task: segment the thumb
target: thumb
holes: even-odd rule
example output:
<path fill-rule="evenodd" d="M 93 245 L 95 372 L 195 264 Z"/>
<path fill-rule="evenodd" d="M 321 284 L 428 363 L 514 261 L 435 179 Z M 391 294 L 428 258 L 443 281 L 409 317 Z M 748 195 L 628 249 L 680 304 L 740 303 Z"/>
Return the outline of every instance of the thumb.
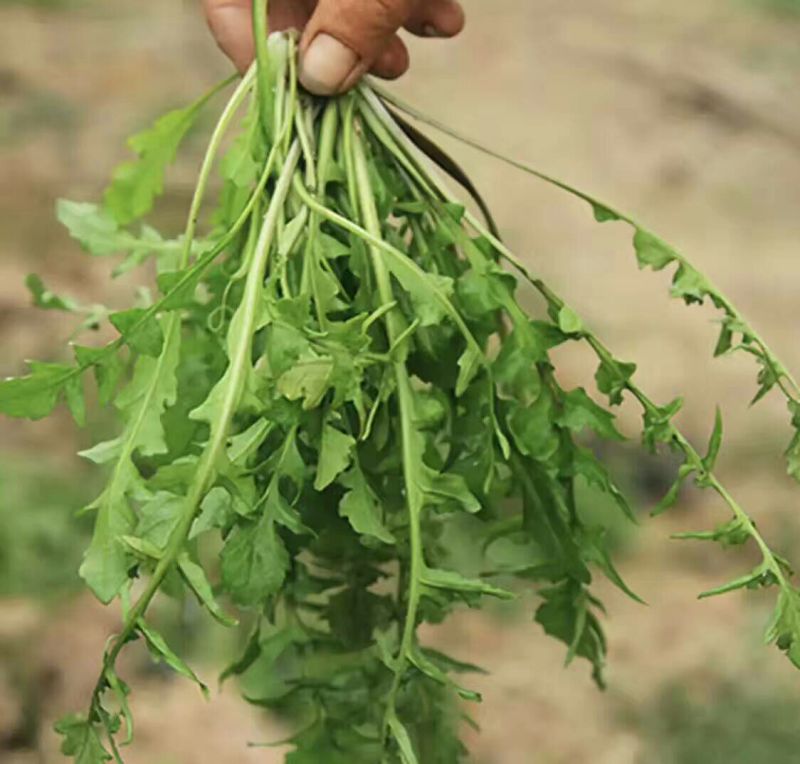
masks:
<path fill-rule="evenodd" d="M 396 31 L 408 21 L 414 4 L 413 0 L 319 0 L 317 7 L 305 29 L 300 46 L 299 78 L 307 89 L 319 95 L 330 95 L 348 90 L 368 71 L 391 43 L 400 43 L 394 39 Z"/>

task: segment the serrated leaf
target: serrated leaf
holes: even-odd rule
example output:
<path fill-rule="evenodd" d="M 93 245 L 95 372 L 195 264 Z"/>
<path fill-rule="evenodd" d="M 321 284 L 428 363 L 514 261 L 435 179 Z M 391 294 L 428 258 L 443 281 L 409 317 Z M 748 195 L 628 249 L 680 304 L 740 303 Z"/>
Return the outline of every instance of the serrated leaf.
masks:
<path fill-rule="evenodd" d="M 683 400 L 678 398 L 663 407 L 646 408 L 643 419 L 644 423 L 642 439 L 645 446 L 651 453 L 655 453 L 659 443 L 671 443 L 674 438 L 674 427 L 672 421 L 683 405 Z"/>
<path fill-rule="evenodd" d="M 752 589 L 774 585 L 777 582 L 775 576 L 766 563 L 762 563 L 750 572 L 734 580 L 720 586 L 704 592 L 698 595 L 699 599 L 703 599 L 717 596 L 740 589 L 747 588 Z"/>
<path fill-rule="evenodd" d="M 61 200 L 57 201 L 56 215 L 58 219 L 67 229 L 72 238 L 77 240 L 85 251 L 94 256 L 102 257 L 123 254 L 127 256 L 125 261 L 115 269 L 114 275 L 119 275 L 142 263 L 152 254 L 165 255 L 176 254 L 182 247 L 181 241 L 166 241 L 151 227 L 143 227 L 139 237 L 121 228 L 108 212 L 94 204 Z"/>
<path fill-rule="evenodd" d="M 626 497 L 613 481 L 606 468 L 589 449 L 577 447 L 574 452 L 573 461 L 574 474 L 582 476 L 589 484 L 599 489 L 611 497 L 627 518 L 634 523 L 639 523 Z"/>
<path fill-rule="evenodd" d="M 126 343 L 135 351 L 144 355 L 156 357 L 160 354 L 163 346 L 164 338 L 162 330 L 157 318 L 144 309 L 136 308 L 111 314 L 108 318 L 112 324 L 120 333 Z"/>
<path fill-rule="evenodd" d="M 95 726 L 82 715 L 71 714 L 60 719 L 54 726 L 55 731 L 64 737 L 60 749 L 61 753 L 74 758 L 74 764 L 101 764 L 112 759 L 103 746 Z"/>
<path fill-rule="evenodd" d="M 621 441 L 626 439 L 617 429 L 614 423 L 615 415 L 605 410 L 591 399 L 583 388 L 576 388 L 565 395 L 562 404 L 563 408 L 557 419 L 558 423 L 576 433 L 580 433 L 583 429 L 588 428 L 592 430 L 598 435 L 609 440 Z"/>
<path fill-rule="evenodd" d="M 68 297 L 60 297 L 46 288 L 40 276 L 36 274 L 29 274 L 26 278 L 25 282 L 26 286 L 30 292 L 35 306 L 45 310 L 55 310 L 69 312 L 75 312 L 79 306 L 75 301 Z"/>
<path fill-rule="evenodd" d="M 280 393 L 289 400 L 303 400 L 303 409 L 310 410 L 316 408 L 322 401 L 330 386 L 334 365 L 333 359 L 329 357 L 314 357 L 310 356 L 299 360 L 293 367 L 280 376 L 277 383 L 277 388 Z"/>
<path fill-rule="evenodd" d="M 605 529 L 600 528 L 585 531 L 581 540 L 581 545 L 586 561 L 595 564 L 603 572 L 607 579 L 630 598 L 642 605 L 648 604 L 629 587 L 621 576 L 613 562 L 607 547 Z"/>
<path fill-rule="evenodd" d="M 314 487 L 318 491 L 322 491 L 332 483 L 351 463 L 353 449 L 355 445 L 355 439 L 351 436 L 342 432 L 331 425 L 327 423 L 323 429 L 320 450 Z"/>
<path fill-rule="evenodd" d="M 480 693 L 463 688 L 451 679 L 445 671 L 441 668 L 422 651 L 418 646 L 414 646 L 409 653 L 408 657 L 412 664 L 424 674 L 434 681 L 446 687 L 452 687 L 455 691 L 462 699 L 474 702 L 481 702 L 482 698 Z"/>
<path fill-rule="evenodd" d="M 471 493 L 463 476 L 450 472 L 439 472 L 423 465 L 419 482 L 419 486 L 424 493 L 428 502 L 434 505 L 457 506 L 467 512 L 476 513 L 480 511 L 482 507 L 480 501 Z"/>
<path fill-rule="evenodd" d="M 703 466 L 708 473 L 714 470 L 722 443 L 723 433 L 723 423 L 721 411 L 718 406 L 716 410 L 714 427 L 710 439 L 706 455 L 703 459 Z"/>
<path fill-rule="evenodd" d="M 86 422 L 86 403 L 84 395 L 83 380 L 80 375 L 74 375 L 67 379 L 64 388 L 65 400 L 74 420 L 79 427 L 85 426 Z"/>
<path fill-rule="evenodd" d="M 590 202 L 593 212 L 596 221 L 601 223 L 618 221 L 621 219 L 618 213 L 603 205 L 597 202 Z"/>
<path fill-rule="evenodd" d="M 125 366 L 118 352 L 114 349 L 109 350 L 108 346 L 98 348 L 74 345 L 73 349 L 78 365 L 82 368 L 93 367 L 97 386 L 99 403 L 103 406 L 107 405 L 113 397 L 124 371 Z"/>
<path fill-rule="evenodd" d="M 800 593 L 794 588 L 782 588 L 772 619 L 765 636 L 767 642 L 774 642 L 787 656 L 796 668 L 800 668 Z"/>
<path fill-rule="evenodd" d="M 458 365 L 459 372 L 456 383 L 455 393 L 458 398 L 464 394 L 483 366 L 485 360 L 483 353 L 479 347 L 470 343 L 459 358 Z"/>
<path fill-rule="evenodd" d="M 217 91 L 217 87 L 187 107 L 171 111 L 158 119 L 150 128 L 135 135 L 128 142 L 138 159 L 119 166 L 114 172 L 112 183 L 105 192 L 104 201 L 105 208 L 116 223 L 125 225 L 149 213 L 155 198 L 162 193 L 164 174 L 167 167 L 173 160 L 180 144 L 196 120 L 203 107 Z"/>
<path fill-rule="evenodd" d="M 168 334 L 161 356 L 157 359 L 141 355 L 136 363 L 132 380 L 119 394 L 116 403 L 126 420 L 126 428 L 120 439 L 119 455 L 108 483 L 100 496 L 91 506 L 97 513 L 92 541 L 84 556 L 80 571 L 82 577 L 102 602 L 109 603 L 127 579 L 129 564 L 126 553 L 118 541 L 121 536 L 132 534 L 135 520 L 128 501 L 128 494 L 140 477 L 131 459 L 136 451 L 144 455 L 154 455 L 167 451 L 161 418 L 167 407 L 175 403 L 177 392 L 176 372 L 179 359 L 179 348 L 174 332 L 180 327 L 173 327 Z"/>
<path fill-rule="evenodd" d="M 555 415 L 553 409 L 552 397 L 543 389 L 536 401 L 531 405 L 526 407 L 514 405 L 510 406 L 506 420 L 514 442 L 521 453 L 539 461 L 547 461 L 558 450 L 559 440 L 554 424 Z"/>
<path fill-rule="evenodd" d="M 171 649 L 162 635 L 142 619 L 137 622 L 137 629 L 144 638 L 151 653 L 155 657 L 162 660 L 177 673 L 191 680 L 197 684 L 204 695 L 208 698 L 208 689 L 186 662 Z"/>
<path fill-rule="evenodd" d="M 571 335 L 578 335 L 584 330 L 584 326 L 580 317 L 573 309 L 565 305 L 558 311 L 558 327 L 564 334 Z"/>
<path fill-rule="evenodd" d="M 682 263 L 675 273 L 671 289 L 671 296 L 683 299 L 688 305 L 695 304 L 702 304 L 705 298 L 709 293 L 709 286 L 707 281 L 703 275 L 686 263 Z"/>
<path fill-rule="evenodd" d="M 387 544 L 393 544 L 395 540 L 393 534 L 385 527 L 381 505 L 368 483 L 359 466 L 355 464 L 340 480 L 341 485 L 349 489 L 340 500 L 339 507 L 339 514 L 348 520 L 353 529 L 360 534 L 374 537 Z"/>
<path fill-rule="evenodd" d="M 221 554 L 221 570 L 223 587 L 237 604 L 243 607 L 258 607 L 263 605 L 268 598 L 277 593 L 283 583 L 289 564 L 288 553 L 271 519 L 262 518 L 259 522 L 240 527 L 227 540 Z"/>
<path fill-rule="evenodd" d="M 634 246 L 640 269 L 650 267 L 657 272 L 678 259 L 673 249 L 656 236 L 642 229 L 637 229 L 634 236 Z"/>
<path fill-rule="evenodd" d="M 400 755 L 403 764 L 420 764 L 414 750 L 410 737 L 406 728 L 393 714 L 388 719 L 391 734 L 397 745 Z"/>
<path fill-rule="evenodd" d="M 202 567 L 189 557 L 188 553 L 184 552 L 178 558 L 178 564 L 181 574 L 200 602 L 218 622 L 227 627 L 232 627 L 238 624 L 237 620 L 228 616 L 217 603 L 211 586 Z"/>
<path fill-rule="evenodd" d="M 147 539 L 129 535 L 120 535 L 119 542 L 123 544 L 126 548 L 136 556 L 144 560 L 159 561 L 164 555 L 164 549 L 155 544 Z"/>
<path fill-rule="evenodd" d="M 719 542 L 726 547 L 738 546 L 747 542 L 751 537 L 751 532 L 747 524 L 742 518 L 734 517 L 733 519 L 719 526 L 712 531 L 692 532 L 685 532 L 673 534 L 672 538 L 680 540 L 695 540 Z"/>
<path fill-rule="evenodd" d="M 0 381 L 0 412 L 9 416 L 36 420 L 48 416 L 54 409 L 69 380 L 81 371 L 65 364 L 30 362 L 30 375 Z"/>
<path fill-rule="evenodd" d="M 680 495 L 681 489 L 688 478 L 695 471 L 692 465 L 685 463 L 679 468 L 677 477 L 673 484 L 665 495 L 651 512 L 651 516 L 655 517 L 660 515 L 675 505 Z"/>
<path fill-rule="evenodd" d="M 513 593 L 490 584 L 480 579 L 468 579 L 454 571 L 430 568 L 425 568 L 420 580 L 426 586 L 433 588 L 489 596 L 504 600 L 511 600 L 517 598 Z"/>
<path fill-rule="evenodd" d="M 599 391 L 608 396 L 610 405 L 620 405 L 623 400 L 623 394 L 627 389 L 632 377 L 637 369 L 636 364 L 623 362 L 614 359 L 612 364 L 603 358 L 596 372 L 595 379 Z"/>
<path fill-rule="evenodd" d="M 600 688 L 604 687 L 603 673 L 606 649 L 606 641 L 599 622 L 592 609 L 600 607 L 599 603 L 591 597 L 579 583 L 572 580 L 566 580 L 539 592 L 545 601 L 537 610 L 535 620 L 542 625 L 547 634 L 560 640 L 568 646 L 567 663 L 576 657 L 583 657 L 593 665 L 593 677 Z"/>

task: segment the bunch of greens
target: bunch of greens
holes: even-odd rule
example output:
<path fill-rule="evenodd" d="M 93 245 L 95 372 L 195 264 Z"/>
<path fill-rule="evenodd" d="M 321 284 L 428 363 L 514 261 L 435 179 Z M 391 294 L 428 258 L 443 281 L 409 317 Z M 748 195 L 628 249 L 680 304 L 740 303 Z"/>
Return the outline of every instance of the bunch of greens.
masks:
<path fill-rule="evenodd" d="M 64 752 L 83 764 L 122 759 L 133 732 L 128 686 L 116 671 L 117 658 L 128 643 L 141 639 L 156 658 L 206 688 L 148 618 L 155 595 L 194 596 L 216 621 L 237 626 L 219 602 L 233 604 L 251 631 L 243 656 L 222 673 L 244 677 L 251 701 L 299 720 L 288 762 L 450 764 L 466 754 L 458 738 L 468 702 L 481 699 L 457 678 L 476 668 L 425 646 L 417 636 L 420 624 L 441 622 L 452 610 L 534 586 L 542 600 L 534 617 L 547 633 L 567 644 L 567 661 L 584 657 L 601 685 L 605 650 L 599 602 L 589 589 L 595 569 L 635 599 L 616 571 L 604 543 L 604 529 L 582 523 L 574 487 L 579 478 L 607 493 L 632 520 L 629 506 L 600 460 L 576 439 L 586 430 L 599 439 L 621 440 L 613 414 L 580 389 L 562 389 L 549 358 L 550 349 L 567 342 L 587 343 L 599 358 L 596 385 L 614 407 L 628 393 L 642 405 L 646 448 L 667 446 L 684 456 L 679 479 L 659 509 L 674 502 L 681 484 L 689 478 L 719 494 L 732 514 L 724 526 L 690 536 L 730 544 L 756 543 L 764 558 L 754 571 L 706 595 L 742 588 L 776 586 L 779 601 L 767 635 L 800 666 L 800 603 L 788 563 L 772 552 L 750 519 L 713 475 L 722 435 L 720 418 L 702 457 L 671 422 L 681 402 L 657 406 L 633 383 L 635 365 L 617 360 L 569 306 L 523 266 L 492 231 L 458 202 L 404 128 L 369 85 L 339 99 L 319 100 L 298 90 L 292 37 L 266 34 L 265 3 L 255 0 L 257 62 L 235 88 L 209 141 L 183 236 L 169 240 L 146 225 L 137 233 L 129 226 L 149 212 L 163 185 L 163 173 L 198 114 L 228 82 L 189 107 L 171 113 L 131 141 L 137 160 L 118 168 L 102 206 L 62 201 L 58 216 L 92 255 L 127 254 L 119 272 L 156 260 L 158 297 L 106 316 L 120 336 L 105 347 L 74 345 L 74 363 L 31 363 L 30 374 L 0 383 L 0 412 L 40 419 L 64 399 L 79 425 L 86 419 L 84 382 L 92 371 L 100 404 L 114 403 L 123 425 L 119 436 L 83 452 L 86 458 L 109 467 L 107 486 L 87 510 L 95 514 L 94 533 L 80 575 L 102 602 L 120 601 L 124 626 L 108 643 L 88 712 L 60 720 Z M 673 293 L 691 303 L 709 299 L 725 313 L 718 353 L 743 350 L 761 362 L 761 394 L 777 386 L 789 397 L 796 428 L 800 423 L 797 389 L 789 374 L 728 301 L 677 252 L 629 218 L 559 183 L 591 203 L 599 220 L 624 220 L 634 226 L 638 261 L 657 270 L 676 262 Z M 485 559 L 482 578 L 466 577 L 456 569 L 443 539 L 466 512 L 474 517 Z M 86 326 L 105 320 L 103 311 L 56 297 L 36 278 L 30 282 L 38 305 L 87 314 Z M 518 278 L 500 266 L 504 260 L 543 295 L 546 311 L 533 319 L 515 299 Z M 213 170 L 219 157 L 223 183 L 204 235 L 198 229 Z M 798 473 L 799 436 L 788 451 L 792 474 Z"/>

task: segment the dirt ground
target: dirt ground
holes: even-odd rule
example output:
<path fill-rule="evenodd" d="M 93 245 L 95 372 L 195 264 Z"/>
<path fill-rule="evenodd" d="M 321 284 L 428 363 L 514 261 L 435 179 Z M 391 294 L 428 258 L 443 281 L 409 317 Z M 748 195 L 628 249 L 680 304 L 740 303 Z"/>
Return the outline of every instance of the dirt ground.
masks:
<path fill-rule="evenodd" d="M 616 203 L 677 243 L 741 307 L 790 367 L 800 371 L 797 304 L 800 291 L 800 98 L 800 19 L 774 15 L 748 0 L 465 0 L 469 27 L 458 43 L 413 42 L 414 73 L 394 86 L 402 96 L 462 131 Z M 107 284 L 109 265 L 83 257 L 53 220 L 55 198 L 96 198 L 111 169 L 124 155 L 123 138 L 168 107 L 188 101 L 228 70 L 203 28 L 196 2 L 74 0 L 51 8 L 6 1 L 0 9 L 0 376 L 20 371 L 22 358 L 47 356 L 66 336 L 59 321 L 31 310 L 22 280 L 33 268 L 83 300 L 120 301 L 130 286 Z M 747 683 L 749 676 L 800 699 L 799 683 L 782 656 L 760 645 L 769 603 L 755 594 L 697 602 L 695 594 L 744 569 L 749 557 L 677 545 L 668 534 L 725 519 L 714 503 L 692 494 L 672 516 L 645 522 L 619 567 L 650 607 L 641 607 L 600 585 L 609 610 L 609 691 L 599 695 L 581 664 L 563 670 L 563 651 L 524 616 L 500 619 L 467 612 L 429 637 L 492 672 L 476 683 L 486 699 L 474 713 L 483 732 L 468 739 L 475 764 L 640 764 L 663 761 L 631 717 L 675 680 L 702 694 L 724 679 Z M 620 356 L 640 363 L 642 385 L 659 401 L 687 396 L 680 422 L 697 445 L 705 443 L 718 403 L 726 416 L 727 444 L 720 463 L 722 476 L 788 557 L 800 558 L 797 500 L 779 459 L 788 434 L 783 401 L 771 396 L 750 410 L 755 373 L 747 358 L 709 361 L 716 329 L 711 312 L 670 303 L 666 275 L 638 274 L 627 230 L 617 224 L 597 226 L 585 205 L 444 138 L 487 197 L 508 240 L 542 276 L 568 298 Z M 9 764 L 59 762 L 47 720 L 81 705 L 102 644 L 115 619 L 85 597 L 58 604 L 17 597 L 0 601 L 0 741 L 8 740 L 33 702 L 43 722 L 33 745 L 10 745 L 0 758 Z M 246 748 L 245 742 L 280 738 L 281 726 L 240 702 L 233 687 L 207 705 L 193 687 L 147 672 L 132 658 L 138 731 L 130 764 L 241 764 L 282 761 L 280 749 Z M 39 459 L 46 469 L 87 473 L 72 454 L 86 439 L 65 420 L 32 425 L 0 419 L 0 460 Z M 178 210 L 185 203 L 197 159 L 197 146 L 177 163 L 165 204 Z M 559 357 L 559 374 L 575 383 L 591 383 L 591 362 L 578 352 Z M 635 436 L 638 415 L 625 408 L 622 427 Z"/>

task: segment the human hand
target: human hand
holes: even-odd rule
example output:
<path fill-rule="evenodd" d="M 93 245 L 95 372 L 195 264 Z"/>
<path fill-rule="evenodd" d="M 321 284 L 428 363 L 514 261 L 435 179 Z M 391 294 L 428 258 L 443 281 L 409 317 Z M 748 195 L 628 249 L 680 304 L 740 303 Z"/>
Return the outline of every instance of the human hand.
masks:
<path fill-rule="evenodd" d="M 271 31 L 293 28 L 303 30 L 299 48 L 299 78 L 308 90 L 319 95 L 331 95 L 351 89 L 367 71 L 391 80 L 400 76 L 409 68 L 409 52 L 397 32 L 402 27 L 419 36 L 448 38 L 457 35 L 464 26 L 464 13 L 457 0 L 271 0 L 269 4 L 269 22 Z M 255 57 L 251 23 L 252 0 L 203 0 L 207 21 L 220 47 L 241 71 L 245 70 Z"/>

